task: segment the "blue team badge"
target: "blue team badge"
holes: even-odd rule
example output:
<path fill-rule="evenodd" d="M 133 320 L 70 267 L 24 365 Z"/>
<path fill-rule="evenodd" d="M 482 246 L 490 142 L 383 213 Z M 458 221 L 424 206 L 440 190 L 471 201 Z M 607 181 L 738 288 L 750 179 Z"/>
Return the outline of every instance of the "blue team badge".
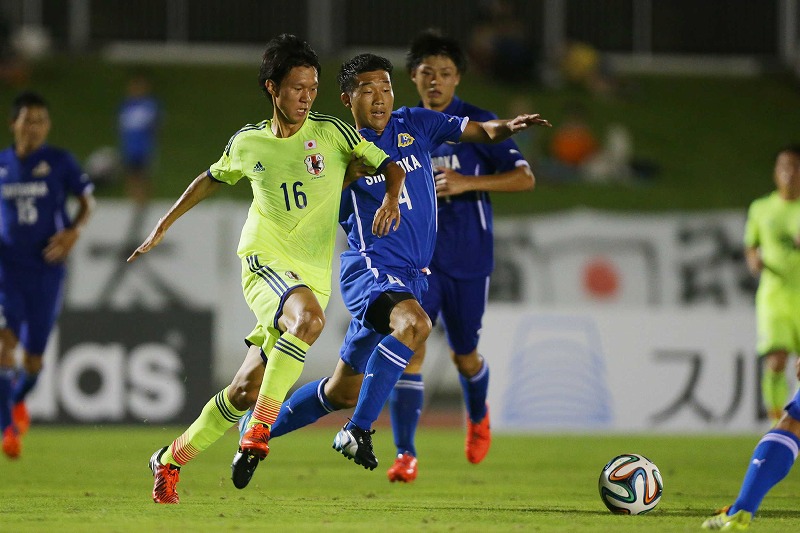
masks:
<path fill-rule="evenodd" d="M 324 157 L 320 154 L 315 154 L 306 157 L 304 161 L 307 167 L 307 171 L 311 174 L 317 176 L 321 174 L 324 169 Z"/>
<path fill-rule="evenodd" d="M 412 145 L 414 141 L 414 137 L 407 133 L 398 133 L 397 146 L 400 147 L 406 147 Z"/>
<path fill-rule="evenodd" d="M 51 168 L 47 161 L 42 161 L 35 166 L 31 172 L 31 176 L 39 178 L 44 177 L 50 174 Z"/>

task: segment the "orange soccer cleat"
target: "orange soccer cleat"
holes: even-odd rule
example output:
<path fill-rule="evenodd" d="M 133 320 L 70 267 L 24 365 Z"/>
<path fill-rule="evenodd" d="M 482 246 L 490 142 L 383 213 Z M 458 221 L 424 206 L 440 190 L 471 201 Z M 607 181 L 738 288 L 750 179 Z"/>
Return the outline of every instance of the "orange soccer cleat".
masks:
<path fill-rule="evenodd" d="M 467 416 L 467 428 L 465 446 L 465 453 L 469 463 L 478 464 L 485 458 L 489 450 L 491 442 L 491 437 L 489 413 L 487 405 L 486 416 L 478 423 L 473 423 L 471 419 Z"/>
<path fill-rule="evenodd" d="M 25 404 L 24 401 L 20 401 L 13 406 L 12 411 L 12 420 L 17 429 L 19 435 L 21 436 L 26 434 L 30 426 L 30 416 Z"/>
<path fill-rule="evenodd" d="M 167 446 L 156 451 L 150 458 L 149 465 L 154 477 L 154 487 L 152 493 L 153 501 L 157 503 L 166 504 L 179 504 L 179 496 L 176 490 L 176 486 L 179 481 L 179 477 L 180 467 L 171 464 L 165 465 L 161 465 L 160 458 L 167 449 Z"/>
<path fill-rule="evenodd" d="M 242 436 L 240 443 L 240 448 L 242 451 L 262 459 L 268 455 L 269 451 L 268 442 L 270 438 L 270 428 L 263 424 L 257 423 L 247 429 Z"/>
<path fill-rule="evenodd" d="M 387 476 L 390 482 L 395 482 L 397 481 L 407 483 L 413 482 L 417 476 L 417 459 L 412 455 L 407 452 L 398 455 L 393 465 L 387 470 Z"/>
<path fill-rule="evenodd" d="M 2 448 L 5 455 L 12 459 L 15 459 L 19 457 L 21 453 L 21 441 L 17 432 L 13 425 L 9 425 L 4 431 L 2 437 Z"/>

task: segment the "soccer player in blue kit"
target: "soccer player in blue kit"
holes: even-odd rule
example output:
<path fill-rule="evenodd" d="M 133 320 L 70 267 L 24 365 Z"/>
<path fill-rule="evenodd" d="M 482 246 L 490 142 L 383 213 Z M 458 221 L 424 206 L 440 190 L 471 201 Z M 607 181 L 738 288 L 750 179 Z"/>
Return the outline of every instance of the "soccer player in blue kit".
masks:
<path fill-rule="evenodd" d="M 489 145 L 465 142 L 456 144 L 444 143 L 432 152 L 437 194 L 440 199 L 438 206 L 439 228 L 428 280 L 429 288 L 422 300 L 422 305 L 434 324 L 441 315 L 450 350 L 450 355 L 458 371 L 467 410 L 465 453 L 469 463 L 478 464 L 487 455 L 491 441 L 489 414 L 486 402 L 489 380 L 489 367 L 477 349 L 482 318 L 486 305 L 490 275 L 494 267 L 492 213 L 488 192 L 512 192 L 529 190 L 534 187 L 534 178 L 529 165 L 512 139 Z M 413 40 L 407 55 L 407 69 L 417 89 L 423 107 L 451 115 L 465 116 L 474 121 L 489 121 L 497 118 L 495 114 L 463 101 L 454 93 L 467 66 L 467 60 L 458 42 L 429 29 Z M 426 351 L 424 344 L 414 355 L 390 396 L 390 410 L 397 453 L 396 461 L 386 473 L 390 481 L 412 482 L 417 476 L 417 455 L 414 438 L 423 402 L 422 365 Z"/>
<path fill-rule="evenodd" d="M 72 155 L 66 151 L 46 144 L 51 125 L 47 102 L 36 92 L 23 92 L 13 101 L 10 120 L 14 143 L 0 153 L 0 424 L 3 452 L 10 458 L 17 458 L 21 452 L 20 436 L 26 432 L 30 421 L 24 402 L 25 397 L 34 386 L 42 368 L 42 359 L 48 338 L 60 312 L 66 260 L 94 206 L 93 186 Z M 65 209 L 69 194 L 77 197 L 79 206 L 76 216 L 72 220 Z M 15 352 L 20 343 L 23 351 L 23 364 L 18 373 L 15 367 Z"/>
<path fill-rule="evenodd" d="M 474 121 L 421 108 L 401 108 L 393 112 L 394 96 L 391 81 L 392 64 L 389 60 L 372 54 L 360 54 L 342 65 L 338 76 L 343 104 L 351 109 L 357 127 L 363 136 L 381 148 L 406 171 L 406 180 L 400 196 L 402 223 L 397 229 L 379 238 L 367 231 L 379 202 L 383 177 L 362 167 L 356 172 L 360 177 L 344 190 L 339 222 L 348 235 L 348 250 L 341 255 L 340 285 L 344 302 L 352 316 L 340 353 L 340 359 L 333 375 L 304 385 L 284 402 L 271 432 L 271 439 L 310 424 L 330 412 L 356 406 L 352 418 L 334 438 L 333 448 L 371 471 L 378 463 L 373 451 L 371 428 L 413 353 L 422 346 L 431 329 L 431 322 L 419 303 L 427 287 L 427 276 L 436 236 L 436 195 L 430 153 L 443 142 L 499 142 L 533 125 L 550 125 L 538 115 L 521 115 L 511 120 Z M 248 484 L 258 462 L 238 453 L 232 465 L 234 484 L 241 489 Z"/>

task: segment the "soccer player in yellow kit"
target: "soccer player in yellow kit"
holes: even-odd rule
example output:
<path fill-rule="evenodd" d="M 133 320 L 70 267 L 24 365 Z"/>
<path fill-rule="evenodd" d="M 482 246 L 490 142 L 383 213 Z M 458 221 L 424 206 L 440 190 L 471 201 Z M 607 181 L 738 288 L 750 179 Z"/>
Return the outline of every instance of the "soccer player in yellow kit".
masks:
<path fill-rule="evenodd" d="M 760 278 L 756 299 L 757 335 L 757 349 L 765 364 L 762 382 L 762 397 L 770 418 L 774 423 L 779 420 L 790 395 L 785 373 L 788 353 L 800 353 L 800 251 L 797 244 L 800 237 L 800 146 L 790 146 L 781 150 L 776 157 L 774 172 L 775 192 L 754 201 L 749 208 L 745 234 L 745 256 L 750 271 Z"/>
<path fill-rule="evenodd" d="M 247 338 L 251 348 L 230 386 L 215 394 L 192 425 L 169 446 L 157 450 L 149 461 L 154 477 L 153 500 L 158 503 L 179 503 L 176 487 L 180 468 L 215 441 L 255 403 L 253 415 L 241 443 L 242 449 L 262 458 L 268 454 L 269 430 L 287 393 L 302 372 L 306 352 L 320 334 L 324 325 L 324 312 L 331 290 L 332 261 L 341 193 L 347 166 L 355 158 L 387 175 L 385 197 L 373 221 L 372 232 L 381 236 L 400 223 L 399 196 L 406 173 L 379 148 L 363 139 L 354 128 L 337 118 L 309 111 L 317 93 L 320 66 L 314 50 L 296 36 L 284 34 L 267 43 L 258 81 L 273 102 L 273 119 L 246 126 L 232 136 L 219 160 L 195 179 L 128 261 L 150 250 L 162 240 L 166 231 L 178 218 L 225 183 L 232 185 L 244 177 L 250 181 L 254 197 L 241 236 L 237 252 L 242 260 L 242 283 L 245 299 L 257 318 L 257 325 Z M 262 382 L 256 399 L 246 393 L 249 384 Z M 265 354 L 268 363 L 264 369 L 262 358 Z"/>

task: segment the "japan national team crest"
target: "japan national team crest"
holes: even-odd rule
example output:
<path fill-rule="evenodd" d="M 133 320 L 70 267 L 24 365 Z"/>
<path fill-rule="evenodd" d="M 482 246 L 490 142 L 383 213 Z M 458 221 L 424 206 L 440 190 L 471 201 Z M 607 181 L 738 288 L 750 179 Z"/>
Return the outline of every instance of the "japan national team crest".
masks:
<path fill-rule="evenodd" d="M 324 157 L 320 154 L 316 154 L 305 157 L 305 163 L 307 167 L 307 171 L 311 174 L 317 176 L 321 174 L 324 169 Z"/>

